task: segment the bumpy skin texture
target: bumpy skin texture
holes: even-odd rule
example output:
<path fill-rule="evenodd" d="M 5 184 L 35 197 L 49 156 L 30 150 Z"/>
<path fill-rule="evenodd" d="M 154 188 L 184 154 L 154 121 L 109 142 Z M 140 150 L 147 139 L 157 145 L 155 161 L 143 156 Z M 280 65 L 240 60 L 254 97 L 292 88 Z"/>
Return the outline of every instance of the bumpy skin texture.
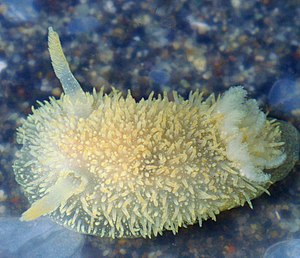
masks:
<path fill-rule="evenodd" d="M 40 104 L 18 130 L 17 140 L 22 146 L 13 165 L 17 181 L 22 187 L 32 206 L 22 216 L 22 220 L 32 220 L 43 215 L 49 215 L 54 221 L 78 232 L 106 237 L 149 237 L 161 234 L 165 230 L 172 230 L 175 234 L 180 227 L 211 218 L 215 220 L 218 212 L 242 205 L 246 202 L 252 207 L 250 200 L 262 194 L 273 183 L 286 175 L 299 157 L 299 135 L 296 129 L 282 122 L 266 119 L 266 115 L 260 111 L 256 101 L 246 98 L 246 91 L 241 87 L 230 88 L 222 97 L 217 98 L 213 95 L 204 100 L 199 92 L 191 93 L 186 101 L 175 92 L 154 98 L 152 92 L 147 100 L 135 101 L 129 91 L 125 97 L 121 92 L 114 90 L 107 96 L 102 92 L 84 93 L 70 70 L 62 49 L 57 33 L 49 27 L 49 49 L 53 66 L 66 94 L 57 100 L 53 98 Z"/>
<path fill-rule="evenodd" d="M 31 203 L 43 200 L 38 208 L 59 223 L 83 233 L 113 237 L 132 237 L 156 235 L 166 229 L 177 232 L 178 227 L 215 217 L 221 211 L 242 205 L 261 194 L 274 181 L 269 177 L 263 177 L 257 172 L 259 180 L 255 181 L 255 174 L 250 177 L 242 174 L 240 167 L 242 161 L 231 159 L 228 153 L 229 143 L 226 136 L 222 136 L 227 129 L 221 126 L 231 114 L 228 110 L 223 113 L 218 109 L 230 94 L 237 94 L 245 92 L 240 88 L 234 88 L 216 102 L 212 96 L 204 101 L 198 92 L 191 94 L 189 100 L 185 100 L 175 93 L 171 102 L 166 96 L 155 99 L 151 97 L 138 103 L 129 94 L 124 99 L 117 90 L 107 96 L 102 93 L 91 95 L 87 93 L 84 101 L 72 102 L 65 95 L 59 100 L 51 99 L 30 115 L 18 132 L 18 142 L 24 145 L 14 166 L 17 180 L 23 187 Z M 264 119 L 259 131 L 249 133 L 245 121 L 243 125 L 242 145 L 248 146 L 249 157 L 268 160 L 271 166 L 280 166 L 284 161 L 285 152 L 277 122 Z M 237 101 L 244 106 L 249 103 L 242 93 Z M 264 143 L 264 150 L 255 149 L 258 143 Z M 73 111 L 79 108 L 84 116 L 79 116 Z M 258 111 L 254 120 L 258 120 L 262 112 Z M 52 206 L 54 210 L 48 210 L 43 206 Z M 261 160 L 254 167 L 260 167 Z M 60 201 L 54 204 L 52 198 Z"/>

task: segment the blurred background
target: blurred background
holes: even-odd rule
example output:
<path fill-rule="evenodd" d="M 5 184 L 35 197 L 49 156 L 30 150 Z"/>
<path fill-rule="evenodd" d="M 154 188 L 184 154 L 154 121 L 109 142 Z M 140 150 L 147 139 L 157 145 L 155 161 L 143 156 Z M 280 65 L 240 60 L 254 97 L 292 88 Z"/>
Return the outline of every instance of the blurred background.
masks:
<path fill-rule="evenodd" d="M 249 96 L 257 99 L 264 111 L 269 112 L 271 116 L 289 121 L 300 129 L 300 4 L 298 0 L 209 0 L 147 0 L 143 1 L 115 0 L 102 1 L 92 0 L 1 0 L 0 5 L 0 247 L 0 257 L 40 257 L 38 252 L 58 257 L 249 257 L 271 257 L 274 253 L 281 257 L 300 257 L 300 169 L 299 164 L 288 177 L 270 188 L 271 197 L 265 194 L 253 202 L 253 211 L 247 206 L 221 213 L 215 222 L 209 220 L 200 228 L 196 225 L 181 229 L 175 237 L 170 231 L 154 239 L 127 239 L 113 240 L 79 235 L 57 227 L 47 220 L 25 225 L 16 220 L 29 205 L 14 179 L 12 164 L 16 150 L 15 131 L 38 101 L 46 100 L 51 96 L 59 97 L 62 90 L 52 68 L 47 47 L 47 30 L 50 25 L 58 32 L 71 69 L 85 91 L 92 91 L 94 86 L 98 91 L 103 86 L 109 93 L 111 85 L 122 91 L 132 90 L 132 95 L 138 100 L 154 91 L 156 95 L 164 90 L 176 90 L 185 98 L 191 90 L 202 89 L 207 95 L 213 92 L 222 93 L 231 86 L 242 85 L 248 90 Z M 59 244 L 63 239 L 70 239 L 69 243 Z M 54 245 L 57 253 L 52 255 Z M 286 241 L 269 248 L 281 241 Z"/>

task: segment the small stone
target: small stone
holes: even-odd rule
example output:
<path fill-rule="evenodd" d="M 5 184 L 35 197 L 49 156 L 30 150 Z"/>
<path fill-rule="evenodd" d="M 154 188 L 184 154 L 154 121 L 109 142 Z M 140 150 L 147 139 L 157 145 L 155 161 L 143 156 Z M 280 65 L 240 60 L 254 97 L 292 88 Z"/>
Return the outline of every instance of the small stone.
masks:
<path fill-rule="evenodd" d="M 231 0 L 231 4 L 234 9 L 239 9 L 241 5 L 241 1 L 239 0 Z"/>
<path fill-rule="evenodd" d="M 198 33 L 198 34 L 202 35 L 207 33 L 211 29 L 209 25 L 207 23 L 199 21 L 192 21 L 190 24 L 192 28 L 196 30 Z"/>
<path fill-rule="evenodd" d="M 6 207 L 4 205 L 0 205 L 0 214 L 4 214 L 6 210 Z"/>
<path fill-rule="evenodd" d="M 125 255 L 127 253 L 126 249 L 122 248 L 119 250 L 119 252 L 121 255 Z"/>
<path fill-rule="evenodd" d="M 108 250 L 104 250 L 102 254 L 104 256 L 108 256 L 109 255 L 111 251 L 107 249 Z"/>
<path fill-rule="evenodd" d="M 166 71 L 162 70 L 155 70 L 157 69 L 153 70 L 149 73 L 149 78 L 154 82 L 158 84 L 167 84 L 169 82 L 170 78 L 170 76 Z"/>
<path fill-rule="evenodd" d="M 7 197 L 7 196 L 4 191 L 4 190 L 1 189 L 0 192 L 0 202 L 2 202 L 6 201 Z"/>
<path fill-rule="evenodd" d="M 114 5 L 113 1 L 106 1 L 104 5 L 104 10 L 110 13 L 115 13 L 116 11 L 116 7 Z"/>
<path fill-rule="evenodd" d="M 264 56 L 258 55 L 255 56 L 255 61 L 260 62 L 264 62 L 265 60 Z"/>
<path fill-rule="evenodd" d="M 70 22 L 67 26 L 67 32 L 70 34 L 81 34 L 88 33 L 92 31 L 94 31 L 100 27 L 100 23 L 99 22 L 95 17 L 89 16 L 85 16 L 83 17 L 79 17 L 72 20 Z"/>
<path fill-rule="evenodd" d="M 0 72 L 3 70 L 7 67 L 7 63 L 5 61 L 1 60 L 0 61 Z"/>

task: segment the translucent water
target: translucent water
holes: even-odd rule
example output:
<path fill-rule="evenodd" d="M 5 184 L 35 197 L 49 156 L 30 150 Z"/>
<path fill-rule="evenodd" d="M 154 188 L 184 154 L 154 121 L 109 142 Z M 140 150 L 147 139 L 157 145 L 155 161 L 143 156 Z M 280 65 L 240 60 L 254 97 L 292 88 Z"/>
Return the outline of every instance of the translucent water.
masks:
<path fill-rule="evenodd" d="M 300 85 L 299 81 L 295 81 L 288 79 L 281 79 L 274 83 L 269 93 L 268 98 L 269 103 L 272 109 L 289 114 L 296 110 L 300 110 Z"/>
<path fill-rule="evenodd" d="M 290 239 L 292 240 L 287 240 L 279 242 L 275 244 L 268 248 L 264 255 L 264 258 L 299 258 L 300 256 L 300 239 Z"/>
<path fill-rule="evenodd" d="M 31 21 L 35 21 L 38 17 L 38 13 L 34 7 L 34 1 L 32 0 L 24 0 L 20 1 L 16 0 L 4 0 L 3 3 L 6 4 L 7 9 L 5 13 L 5 17 L 10 21 L 12 22 L 19 23 Z"/>
<path fill-rule="evenodd" d="M 50 258 L 54 257 L 61 258 L 73 257 L 78 258 L 82 257 L 81 254 L 81 250 L 84 242 L 84 238 L 82 235 L 66 229 L 54 223 L 50 220 L 46 218 L 41 218 L 32 222 L 22 222 L 17 218 L 0 218 L 0 257 L 7 257 L 38 258 L 36 257 Z"/>

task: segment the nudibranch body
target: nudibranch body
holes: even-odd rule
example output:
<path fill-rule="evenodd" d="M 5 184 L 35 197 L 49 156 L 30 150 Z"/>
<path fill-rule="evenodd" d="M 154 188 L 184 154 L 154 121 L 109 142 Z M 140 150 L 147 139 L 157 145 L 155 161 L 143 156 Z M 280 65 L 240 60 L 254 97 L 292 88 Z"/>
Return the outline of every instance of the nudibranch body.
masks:
<path fill-rule="evenodd" d="M 290 170 L 298 158 L 299 152 L 299 135 L 296 129 L 286 123 L 266 118 L 255 100 L 246 98 L 246 91 L 241 87 L 232 87 L 220 97 L 216 98 L 212 95 L 204 100 L 200 92 L 191 92 L 186 101 L 174 91 L 170 98 L 166 93 L 155 98 L 152 92 L 147 100 L 135 101 L 129 91 L 125 97 L 115 89 L 108 95 L 101 92 L 85 93 L 71 72 L 62 50 L 58 35 L 49 27 L 49 50 L 54 70 L 61 83 L 65 93 L 58 99 L 51 98 L 40 105 L 39 109 L 32 109 L 32 113 L 18 130 L 17 137 L 18 143 L 23 145 L 15 160 L 14 167 L 17 182 L 21 185 L 32 206 L 21 216 L 24 221 L 32 220 L 44 215 L 51 217 L 54 221 L 78 232 L 105 237 L 149 237 L 161 234 L 165 230 L 171 230 L 176 233 L 179 227 L 188 225 L 211 218 L 215 220 L 219 212 L 247 203 L 251 206 L 251 200 L 265 192 L 272 183 L 283 178 Z"/>

